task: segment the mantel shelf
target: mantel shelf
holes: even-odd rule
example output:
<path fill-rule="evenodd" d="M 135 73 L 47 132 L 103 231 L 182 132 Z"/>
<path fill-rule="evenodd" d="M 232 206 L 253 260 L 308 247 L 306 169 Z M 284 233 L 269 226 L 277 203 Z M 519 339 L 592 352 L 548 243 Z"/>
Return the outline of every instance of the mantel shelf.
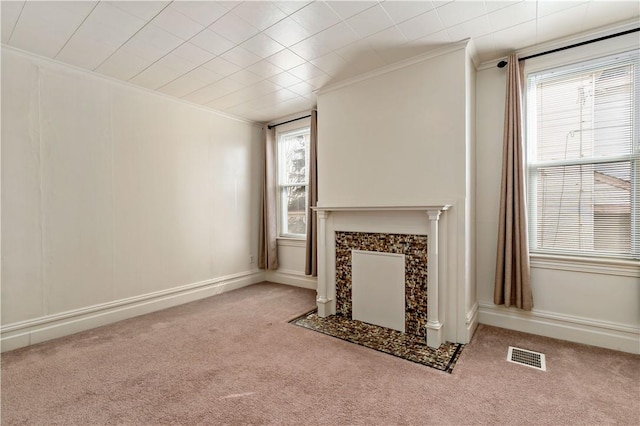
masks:
<path fill-rule="evenodd" d="M 436 204 L 432 205 L 415 205 L 393 206 L 324 206 L 310 207 L 315 211 L 326 211 L 330 212 L 343 211 L 416 211 L 426 211 L 435 210 L 444 211 L 448 210 L 451 206 L 450 204 Z"/>

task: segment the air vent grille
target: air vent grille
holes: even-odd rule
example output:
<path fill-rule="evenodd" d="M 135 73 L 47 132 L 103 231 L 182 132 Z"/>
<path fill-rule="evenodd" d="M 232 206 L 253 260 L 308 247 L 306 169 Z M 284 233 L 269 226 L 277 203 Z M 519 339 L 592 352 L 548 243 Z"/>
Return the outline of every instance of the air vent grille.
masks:
<path fill-rule="evenodd" d="M 546 371 L 546 367 L 545 356 L 544 354 L 531 351 L 519 348 L 513 347 L 509 347 L 507 361 L 518 364 L 522 365 L 539 370 Z"/>

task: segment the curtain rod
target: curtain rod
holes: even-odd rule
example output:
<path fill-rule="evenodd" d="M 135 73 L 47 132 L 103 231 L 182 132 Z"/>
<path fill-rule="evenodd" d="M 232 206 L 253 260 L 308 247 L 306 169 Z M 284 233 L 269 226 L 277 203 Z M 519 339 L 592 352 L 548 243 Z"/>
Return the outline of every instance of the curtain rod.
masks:
<path fill-rule="evenodd" d="M 640 27 L 632 29 L 609 35 L 586 41 L 581 42 L 566 46 L 534 54 L 524 57 L 518 59 L 518 61 L 521 61 L 557 52 L 581 46 L 613 38 L 640 31 Z M 498 63 L 496 67 L 503 68 L 507 65 L 507 61 L 503 60 Z"/>
<path fill-rule="evenodd" d="M 271 129 L 278 126 L 292 122 L 303 119 L 311 117 L 310 113 L 309 115 L 304 116 L 293 119 L 283 122 L 270 125 L 268 125 L 268 129 Z"/>

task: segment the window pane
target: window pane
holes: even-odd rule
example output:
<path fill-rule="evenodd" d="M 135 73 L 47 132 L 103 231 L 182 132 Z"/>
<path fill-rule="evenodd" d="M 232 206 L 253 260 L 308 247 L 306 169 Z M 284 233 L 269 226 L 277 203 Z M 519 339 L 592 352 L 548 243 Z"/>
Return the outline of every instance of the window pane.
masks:
<path fill-rule="evenodd" d="M 633 147 L 633 87 L 634 67 L 630 65 L 611 67 L 594 74 L 594 100 L 593 104 L 594 112 L 594 138 L 596 142 L 593 155 L 597 157 L 631 154 Z"/>
<path fill-rule="evenodd" d="M 585 96 L 585 90 L 591 86 L 591 75 L 586 75 L 559 81 L 543 82 L 537 86 L 537 110 L 537 132 L 538 136 L 537 153 L 537 161 L 544 161 L 573 159 L 582 158 L 592 147 L 593 133 L 584 129 L 584 122 L 592 123 L 592 107 L 586 102 L 591 101 L 591 97 Z"/>
<path fill-rule="evenodd" d="M 284 135 L 282 142 L 282 152 L 284 156 L 283 160 L 283 169 L 282 183 L 307 183 L 307 148 L 309 141 L 309 133 L 302 133 L 304 134 Z"/>
<path fill-rule="evenodd" d="M 631 207 L 632 203 L 631 182 L 631 162 L 619 162 L 618 163 L 572 166 L 543 167 L 537 170 L 536 181 L 537 190 L 535 219 L 537 223 L 536 231 L 537 248 L 542 249 L 599 252 L 615 254 L 629 253 L 631 249 Z"/>
<path fill-rule="evenodd" d="M 307 205 L 306 186 L 286 187 L 287 201 L 287 214 L 286 218 L 287 224 L 287 233 L 292 234 L 306 234 L 306 207 Z"/>
<path fill-rule="evenodd" d="M 573 76 L 540 81 L 536 86 L 537 145 L 536 150 L 537 161 L 565 160 L 630 154 L 632 150 L 633 65 L 628 64 L 621 66 L 611 66 Z"/>

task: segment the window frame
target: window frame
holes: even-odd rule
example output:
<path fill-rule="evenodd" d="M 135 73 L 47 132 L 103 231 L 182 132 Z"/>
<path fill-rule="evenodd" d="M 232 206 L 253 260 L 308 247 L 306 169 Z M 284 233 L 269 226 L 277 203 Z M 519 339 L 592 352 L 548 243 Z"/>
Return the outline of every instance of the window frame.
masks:
<path fill-rule="evenodd" d="M 310 134 L 310 123 L 298 123 L 281 128 L 276 133 L 276 167 L 277 215 L 277 239 L 283 240 L 300 241 L 306 240 L 306 232 L 303 234 L 297 234 L 283 231 L 286 222 L 285 215 L 287 215 L 288 211 L 284 204 L 286 200 L 284 195 L 286 188 L 293 187 L 305 187 L 305 224 L 308 219 L 309 195 L 309 181 L 308 177 L 309 167 L 309 144 L 305 148 L 305 166 L 307 174 L 307 180 L 303 183 L 283 183 L 282 180 L 283 173 L 281 168 L 283 152 L 281 143 L 284 137 L 294 134 Z"/>
<path fill-rule="evenodd" d="M 573 61 L 557 65 L 550 64 L 530 70 L 525 68 L 524 106 L 523 117 L 524 125 L 525 155 L 527 194 L 527 205 L 529 241 L 529 248 L 532 258 L 549 259 L 574 259 L 580 262 L 634 263 L 640 261 L 639 237 L 633 234 L 634 231 L 640 233 L 638 219 L 640 212 L 640 113 L 640 64 L 635 63 L 633 103 L 632 110 L 632 149 L 630 154 L 597 158 L 539 161 L 529 161 L 536 158 L 537 127 L 535 122 L 531 123 L 531 110 L 535 111 L 537 107 L 536 99 L 530 95 L 529 82 L 532 76 L 546 75 L 555 78 L 573 74 L 591 68 L 600 64 L 604 65 L 615 58 L 628 58 L 631 63 L 640 53 L 640 49 L 632 48 L 621 52 L 597 55 L 587 58 L 577 58 Z M 570 166 L 584 164 L 601 164 L 614 163 L 628 160 L 631 168 L 631 246 L 629 254 L 619 254 L 582 250 L 560 249 L 546 249 L 537 247 L 537 192 L 535 174 L 532 170 L 552 166 Z"/>

